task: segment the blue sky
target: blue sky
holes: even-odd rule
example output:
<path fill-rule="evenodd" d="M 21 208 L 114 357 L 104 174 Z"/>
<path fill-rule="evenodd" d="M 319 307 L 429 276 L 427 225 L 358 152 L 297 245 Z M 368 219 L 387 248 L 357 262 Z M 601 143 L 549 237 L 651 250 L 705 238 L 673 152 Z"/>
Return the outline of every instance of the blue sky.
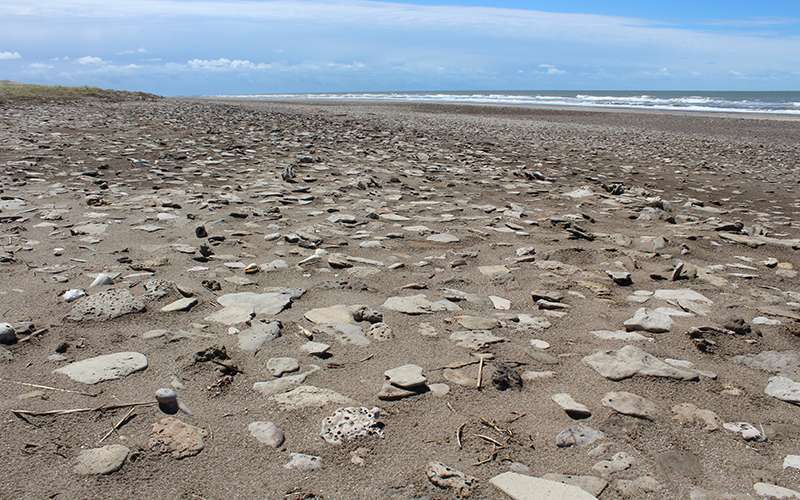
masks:
<path fill-rule="evenodd" d="M 800 2 L 792 0 L 599 1 L 579 0 L 424 0 L 391 2 L 358 0 L 4 0 L 0 1 L 0 78 L 42 83 L 83 84 L 146 90 L 168 95 L 187 95 L 236 93 L 412 90 L 585 89 L 800 90 Z"/>

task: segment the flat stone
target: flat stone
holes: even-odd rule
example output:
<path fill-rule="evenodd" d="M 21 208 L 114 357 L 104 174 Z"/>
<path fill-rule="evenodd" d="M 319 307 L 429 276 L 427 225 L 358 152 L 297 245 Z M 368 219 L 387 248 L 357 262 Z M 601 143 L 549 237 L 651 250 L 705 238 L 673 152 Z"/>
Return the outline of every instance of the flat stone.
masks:
<path fill-rule="evenodd" d="M 284 468 L 306 472 L 322 469 L 322 460 L 319 456 L 314 456 L 301 453 L 296 453 L 290 453 L 290 461 L 284 465 Z"/>
<path fill-rule="evenodd" d="M 379 408 L 351 407 L 337 409 L 333 415 L 324 419 L 321 426 L 320 436 L 327 442 L 333 444 L 339 444 L 346 441 L 373 436 L 383 438 L 383 424 L 379 422 L 380 412 Z"/>
<path fill-rule="evenodd" d="M 670 316 L 658 311 L 641 308 L 635 312 L 633 317 L 623 322 L 627 331 L 645 331 L 653 333 L 665 333 L 670 331 L 672 326 L 672 320 Z"/>
<path fill-rule="evenodd" d="M 800 372 L 800 351 L 791 350 L 789 351 L 764 351 L 756 354 L 752 354 L 735 356 L 731 358 L 734 362 L 741 364 L 750 368 L 764 371 L 772 373 L 780 373 L 790 375 Z"/>
<path fill-rule="evenodd" d="M 174 417 L 165 417 L 153 424 L 150 439 L 148 443 L 149 448 L 161 453 L 170 454 L 173 458 L 180 459 L 199 454 L 204 447 L 204 438 L 209 434 L 204 429 L 187 424 Z"/>
<path fill-rule="evenodd" d="M 558 434 L 556 438 L 557 447 L 562 448 L 577 446 L 579 447 L 586 446 L 595 442 L 596 441 L 605 437 L 605 433 L 583 425 L 565 429 Z"/>
<path fill-rule="evenodd" d="M 574 419 L 582 419 L 589 418 L 592 414 L 588 407 L 574 400 L 571 395 L 564 393 L 558 393 L 551 396 L 551 399 L 555 402 L 566 412 L 568 416 Z"/>
<path fill-rule="evenodd" d="M 307 311 L 304 315 L 305 318 L 315 324 L 356 324 L 353 313 L 363 306 L 359 305 L 334 305 L 327 307 L 314 309 Z"/>
<path fill-rule="evenodd" d="M 699 380 L 699 375 L 696 371 L 673 367 L 639 348 L 631 345 L 627 345 L 617 350 L 600 351 L 583 358 L 583 362 L 604 377 L 616 381 L 625 379 L 636 375 L 671 378 L 681 380 Z"/>
<path fill-rule="evenodd" d="M 275 423 L 268 421 L 258 421 L 248 424 L 248 430 L 253 437 L 260 442 L 274 448 L 280 447 L 285 442 L 285 436 L 283 431 Z"/>
<path fill-rule="evenodd" d="M 770 378 L 764 392 L 768 395 L 783 401 L 795 404 L 800 406 L 800 382 L 796 382 L 788 377 L 780 376 L 775 376 Z"/>
<path fill-rule="evenodd" d="M 478 270 L 482 275 L 487 276 L 492 278 L 505 275 L 510 273 L 510 270 L 506 266 L 502 265 L 492 265 L 490 266 L 479 266 Z"/>
<path fill-rule="evenodd" d="M 275 358 L 271 358 L 267 361 L 266 366 L 267 370 L 275 377 L 280 377 L 286 373 L 297 371 L 300 365 L 295 358 L 285 357 L 277 357 Z"/>
<path fill-rule="evenodd" d="M 325 343 L 310 341 L 303 344 L 300 348 L 302 351 L 308 354 L 317 356 L 325 354 L 330 349 L 330 345 Z"/>
<path fill-rule="evenodd" d="M 598 473 L 604 477 L 608 477 L 615 473 L 626 470 L 633 466 L 635 462 L 632 456 L 624 452 L 615 453 L 610 460 L 603 460 L 595 464 L 592 468 L 593 471 Z"/>
<path fill-rule="evenodd" d="M 755 483 L 753 487 L 757 495 L 762 498 L 775 499 L 800 499 L 800 491 L 798 491 L 768 483 L 761 482 Z"/>
<path fill-rule="evenodd" d="M 400 388 L 412 388 L 425 384 L 427 380 L 423 373 L 423 369 L 417 365 L 407 364 L 402 366 L 385 371 L 384 375 L 389 383 Z"/>
<path fill-rule="evenodd" d="M 595 496 L 578 487 L 560 482 L 512 472 L 504 472 L 490 479 L 490 483 L 510 498 L 516 500 L 596 500 Z"/>
<path fill-rule="evenodd" d="M 124 463 L 130 451 L 127 447 L 117 444 L 113 444 L 98 448 L 82 450 L 79 453 L 73 471 L 79 475 L 100 475 L 109 474 L 120 469 Z"/>
<path fill-rule="evenodd" d="M 440 243 L 455 243 L 461 241 L 458 237 L 452 234 L 446 233 L 442 233 L 440 234 L 434 234 L 427 237 L 426 240 L 428 241 Z"/>
<path fill-rule="evenodd" d="M 465 316 L 457 316 L 454 318 L 458 323 L 459 325 L 468 330 L 490 330 L 499 327 L 499 321 L 493 318 L 478 316 Z"/>
<path fill-rule="evenodd" d="M 784 459 L 783 464 L 783 468 L 786 469 L 788 468 L 793 469 L 800 470 L 800 455 L 787 455 Z"/>
<path fill-rule="evenodd" d="M 191 308 L 198 303 L 198 299 L 194 297 L 188 297 L 179 299 L 161 308 L 161 312 L 170 312 L 187 311 Z"/>
<path fill-rule="evenodd" d="M 511 306 L 511 301 L 507 299 L 500 297 L 491 295 L 488 297 L 491 302 L 493 306 L 496 310 L 510 310 Z"/>
<path fill-rule="evenodd" d="M 75 303 L 71 311 L 67 314 L 66 319 L 77 322 L 90 321 L 106 321 L 130 314 L 141 312 L 145 310 L 145 304 L 139 299 L 135 297 L 126 289 L 109 289 L 83 298 Z"/>
<path fill-rule="evenodd" d="M 230 325 L 245 322 L 259 315 L 273 316 L 279 313 L 289 306 L 295 299 L 302 295 L 305 291 L 294 289 L 287 289 L 281 292 L 261 293 L 244 292 L 222 295 L 216 301 L 224 307 L 208 316 L 204 320 Z"/>
<path fill-rule="evenodd" d="M 432 302 L 423 294 L 409 296 L 400 296 L 390 297 L 383 303 L 383 308 L 411 315 L 431 314 L 435 312 L 448 311 L 459 311 L 461 308 L 457 305 L 447 300 Z"/>
<path fill-rule="evenodd" d="M 559 482 L 569 485 L 579 487 L 591 495 L 599 497 L 609 484 L 605 479 L 599 477 L 588 475 L 572 475 L 552 473 L 549 473 L 542 476 L 542 479 Z"/>
<path fill-rule="evenodd" d="M 148 365 L 147 359 L 143 354 L 136 352 L 121 352 L 112 354 L 103 355 L 75 362 L 57 369 L 52 372 L 62 374 L 77 382 L 90 385 L 105 381 L 120 379 L 138 371 L 144 370 Z"/>
<path fill-rule="evenodd" d="M 237 334 L 238 346 L 242 351 L 253 353 L 257 353 L 265 344 L 281 336 L 282 326 L 281 321 L 254 321 L 251 327 Z"/>
<path fill-rule="evenodd" d="M 254 390 L 266 396 L 270 396 L 286 392 L 304 383 L 306 379 L 310 374 L 314 373 L 320 369 L 317 365 L 312 365 L 304 372 L 292 375 L 286 375 L 273 380 L 262 382 L 256 382 L 252 385 Z"/>
<path fill-rule="evenodd" d="M 650 420 L 654 419 L 658 412 L 657 408 L 653 402 L 635 394 L 628 392 L 621 391 L 619 392 L 609 392 L 605 394 L 602 400 L 602 404 L 622 414 Z"/>
<path fill-rule="evenodd" d="M 269 399 L 277 404 L 280 409 L 284 411 L 289 411 L 308 408 L 321 408 L 330 404 L 336 404 L 342 406 L 353 406 L 355 401 L 332 390 L 306 385 L 302 385 L 289 391 L 271 396 Z"/>
<path fill-rule="evenodd" d="M 654 341 L 654 339 L 635 332 L 631 332 L 619 330 L 616 331 L 602 330 L 592 331 L 591 334 L 596 337 L 605 340 L 632 341 Z"/>
<path fill-rule="evenodd" d="M 452 333 L 449 338 L 457 344 L 458 346 L 474 350 L 478 350 L 492 344 L 502 342 L 506 340 L 505 338 L 493 335 L 490 331 L 484 331 L 476 330 L 474 331 L 457 331 Z"/>

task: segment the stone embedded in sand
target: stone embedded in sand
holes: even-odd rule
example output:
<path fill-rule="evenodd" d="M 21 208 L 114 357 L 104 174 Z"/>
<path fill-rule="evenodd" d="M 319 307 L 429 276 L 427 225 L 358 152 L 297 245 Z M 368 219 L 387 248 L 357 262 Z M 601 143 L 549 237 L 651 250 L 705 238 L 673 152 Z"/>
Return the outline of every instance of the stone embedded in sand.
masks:
<path fill-rule="evenodd" d="M 712 432 L 717 430 L 724 424 L 717 414 L 710 410 L 697 408 L 694 404 L 688 403 L 683 403 L 672 406 L 672 412 L 675 414 L 672 419 L 683 425 L 695 425 L 702 424 L 705 431 Z"/>
<path fill-rule="evenodd" d="M 100 475 L 109 474 L 120 469 L 124 463 L 130 451 L 127 447 L 117 444 L 113 444 L 97 448 L 81 450 L 78 455 L 73 471 L 79 475 Z"/>
<path fill-rule="evenodd" d="M 286 373 L 297 371 L 300 365 L 295 358 L 285 357 L 277 357 L 275 358 L 271 358 L 267 361 L 266 366 L 267 370 L 275 377 L 280 377 Z"/>
<path fill-rule="evenodd" d="M 696 371 L 674 367 L 666 363 L 637 347 L 631 345 L 627 345 L 617 350 L 599 351 L 583 358 L 583 362 L 604 377 L 616 381 L 622 380 L 636 375 L 671 378 L 681 380 L 698 380 L 700 375 Z"/>
<path fill-rule="evenodd" d="M 796 382 L 788 377 L 780 376 L 775 376 L 770 378 L 764 392 L 768 395 L 783 401 L 795 404 L 800 405 L 800 382 Z"/>
<path fill-rule="evenodd" d="M 800 351 L 791 350 L 789 351 L 764 351 L 757 354 L 752 354 L 735 356 L 731 359 L 735 362 L 751 368 L 765 371 L 773 373 L 778 373 L 789 374 L 796 373 L 800 374 Z"/>
<path fill-rule="evenodd" d="M 442 233 L 440 234 L 434 234 L 427 237 L 426 240 L 428 241 L 440 243 L 455 243 L 461 241 L 458 237 L 452 234 L 446 233 Z"/>
<path fill-rule="evenodd" d="M 290 453 L 290 461 L 284 465 L 284 468 L 302 471 L 310 471 L 322 469 L 322 460 L 319 456 L 314 456 L 301 453 L 293 453 Z"/>
<path fill-rule="evenodd" d="M 166 417 L 153 424 L 150 439 L 148 443 L 148 447 L 161 453 L 170 454 L 173 458 L 180 459 L 196 455 L 201 452 L 204 447 L 204 439 L 209 433 L 205 430 L 183 422 L 175 417 Z"/>
<path fill-rule="evenodd" d="M 109 289 L 86 297 L 75 303 L 71 311 L 67 314 L 66 319 L 77 322 L 88 321 L 107 321 L 124 315 L 141 312 L 145 310 L 145 305 L 141 300 L 135 297 L 126 289 Z"/>
<path fill-rule="evenodd" d="M 78 361 L 54 370 L 53 373 L 62 374 L 77 382 L 90 385 L 105 381 L 119 379 L 138 371 L 143 370 L 148 366 L 147 358 L 143 354 L 136 352 L 121 352 L 112 354 L 103 355 Z"/>
<path fill-rule="evenodd" d="M 390 297 L 383 303 L 383 308 L 411 315 L 430 314 L 435 312 L 448 311 L 458 311 L 462 309 L 459 306 L 447 300 L 442 300 L 435 302 L 430 302 L 424 294 L 409 296 L 400 296 Z"/>
<path fill-rule="evenodd" d="M 71 234 L 77 236 L 82 235 L 97 236 L 105 233 L 108 227 L 108 224 L 100 223 L 90 223 L 87 224 L 75 226 L 70 229 Z"/>
<path fill-rule="evenodd" d="M 661 312 L 644 308 L 640 308 L 635 312 L 633 317 L 625 321 L 624 325 L 628 331 L 645 331 L 653 333 L 665 333 L 670 331 L 672 326 L 672 320 L 670 316 Z"/>
<path fill-rule="evenodd" d="M 491 302 L 495 310 L 509 310 L 511 307 L 511 301 L 507 299 L 497 296 L 491 295 L 488 297 Z"/>
<path fill-rule="evenodd" d="M 800 499 L 800 491 L 793 490 L 783 487 L 768 483 L 758 482 L 753 487 L 756 493 L 760 498 L 777 499 Z"/>
<path fill-rule="evenodd" d="M 456 316 L 454 319 L 459 325 L 468 330 L 491 330 L 500 326 L 499 321 L 490 317 L 462 315 L 464 316 Z"/>
<path fill-rule="evenodd" d="M 462 498 L 469 497 L 478 483 L 478 479 L 467 475 L 440 462 L 429 462 L 426 473 L 428 478 L 431 483 L 438 487 L 449 490 L 458 498 Z"/>
<path fill-rule="evenodd" d="M 605 434 L 602 432 L 586 426 L 580 425 L 562 430 L 556 437 L 556 443 L 557 447 L 562 448 L 577 446 L 580 447 L 591 444 L 600 439 L 604 438 Z"/>
<path fill-rule="evenodd" d="M 595 500 L 594 496 L 579 487 L 560 482 L 513 472 L 504 472 L 490 479 L 490 483 L 510 498 L 514 500 Z"/>
<path fill-rule="evenodd" d="M 281 410 L 286 411 L 309 408 L 321 408 L 329 404 L 346 405 L 351 406 L 356 402 L 349 398 L 329 389 L 306 385 L 302 385 L 289 391 L 271 396 L 269 400 L 275 402 Z"/>
<path fill-rule="evenodd" d="M 590 417 L 592 414 L 590 410 L 584 405 L 575 401 L 571 395 L 566 393 L 558 393 L 551 396 L 551 399 L 561 407 L 566 412 L 568 416 L 574 419 L 584 419 Z"/>
<path fill-rule="evenodd" d="M 559 482 L 565 484 L 578 487 L 590 494 L 596 497 L 599 497 L 608 485 L 607 481 L 599 477 L 587 475 L 572 475 L 553 473 L 549 473 L 542 476 L 542 479 Z"/>
<path fill-rule="evenodd" d="M 619 452 L 614 454 L 610 460 L 604 460 L 597 463 L 592 467 L 592 471 L 599 473 L 602 477 L 607 477 L 615 473 L 623 471 L 628 469 L 636 463 L 632 456 L 624 452 Z"/>
<path fill-rule="evenodd" d="M 383 424 L 378 421 L 380 414 L 380 408 L 369 409 L 364 407 L 347 407 L 337 409 L 333 416 L 325 418 L 322 422 L 320 436 L 327 442 L 333 444 L 339 444 L 343 441 L 349 441 L 360 438 L 371 436 L 383 437 Z"/>
<path fill-rule="evenodd" d="M 747 422 L 724 422 L 723 428 L 731 432 L 738 434 L 746 441 L 750 441 L 763 442 L 767 440 L 767 437 L 758 428 Z"/>
<path fill-rule="evenodd" d="M 282 326 L 280 321 L 257 321 L 252 323 L 251 327 L 237 334 L 238 346 L 242 351 L 253 353 L 257 353 L 266 343 L 275 339 L 281 336 Z"/>
<path fill-rule="evenodd" d="M 510 270 L 504 265 L 492 265 L 488 266 L 479 266 L 478 271 L 483 275 L 488 277 L 493 278 L 505 275 L 510 274 Z"/>
<path fill-rule="evenodd" d="M 394 334 L 392 329 L 386 323 L 380 322 L 369 325 L 365 334 L 366 337 L 380 341 L 386 341 L 394 339 Z"/>
<path fill-rule="evenodd" d="M 198 303 L 198 299 L 194 297 L 184 297 L 186 298 L 179 299 L 161 308 L 161 312 L 170 312 L 187 311 L 191 308 Z"/>
<path fill-rule="evenodd" d="M 279 313 L 289 306 L 293 301 L 303 295 L 304 289 L 280 289 L 280 291 L 265 293 L 242 292 L 220 296 L 216 301 L 225 307 L 205 318 L 206 321 L 211 321 L 229 325 L 245 322 L 256 316 L 263 315 L 273 316 Z"/>
<path fill-rule="evenodd" d="M 316 330 L 320 333 L 333 337 L 338 343 L 345 345 L 352 345 L 364 347 L 370 344 L 369 338 L 364 334 L 361 326 L 357 324 L 340 323 L 338 324 L 325 324 L 318 326 Z"/>
<path fill-rule="evenodd" d="M 312 341 L 308 341 L 301 346 L 299 349 L 306 353 L 313 356 L 320 356 L 325 355 L 330 348 L 329 344 L 318 342 Z"/>
<path fill-rule="evenodd" d="M 604 395 L 602 402 L 603 406 L 609 407 L 617 412 L 622 414 L 645 419 L 653 420 L 658 412 L 656 405 L 651 401 L 635 394 L 628 392 L 621 391 L 619 392 L 609 392 Z"/>
<path fill-rule="evenodd" d="M 629 286 L 633 284 L 631 273 L 626 271 L 622 271 L 611 270 L 605 272 L 612 280 L 616 284 L 620 286 Z"/>
<path fill-rule="evenodd" d="M 319 370 L 319 366 L 311 365 L 307 371 L 292 375 L 284 376 L 278 379 L 262 382 L 254 382 L 253 389 L 265 396 L 269 396 L 282 393 L 301 385 L 309 375 Z"/>
<path fill-rule="evenodd" d="M 648 494 L 659 492 L 663 487 L 656 479 L 651 476 L 641 476 L 633 480 L 619 479 L 612 483 L 613 488 L 624 498 L 645 498 Z"/>
<path fill-rule="evenodd" d="M 427 380 L 423 373 L 423 369 L 417 365 L 407 364 L 402 366 L 385 371 L 384 375 L 390 384 L 403 388 L 412 388 L 425 384 Z"/>
<path fill-rule="evenodd" d="M 322 308 L 312 309 L 306 312 L 303 316 L 309 321 L 316 324 L 352 324 L 356 323 L 353 313 L 363 306 L 359 305 L 342 305 L 340 304 Z"/>
<path fill-rule="evenodd" d="M 597 331 L 592 331 L 591 334 L 596 337 L 605 340 L 634 341 L 654 341 L 654 339 L 635 332 L 631 332 L 620 330 L 615 331 L 603 330 L 599 330 Z"/>
<path fill-rule="evenodd" d="M 260 442 L 274 448 L 280 447 L 285 442 L 285 436 L 283 431 L 275 423 L 268 421 L 256 421 L 248 424 L 248 430 L 253 437 Z"/>
<path fill-rule="evenodd" d="M 473 330 L 471 331 L 457 331 L 452 333 L 449 338 L 461 347 L 474 350 L 478 350 L 492 344 L 502 342 L 506 340 L 505 338 L 493 335 L 490 331 Z"/>

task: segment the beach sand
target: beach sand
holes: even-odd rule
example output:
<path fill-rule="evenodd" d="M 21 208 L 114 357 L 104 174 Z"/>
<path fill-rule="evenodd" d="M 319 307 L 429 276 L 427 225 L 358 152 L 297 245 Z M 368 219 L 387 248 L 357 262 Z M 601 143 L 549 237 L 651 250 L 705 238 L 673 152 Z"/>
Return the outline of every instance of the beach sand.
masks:
<path fill-rule="evenodd" d="M 757 482 L 800 490 L 800 470 L 782 467 L 786 455 L 800 455 L 800 407 L 764 392 L 773 375 L 800 384 L 797 195 L 800 131 L 796 121 L 761 117 L 420 104 L 224 102 L 170 99 L 150 102 L 7 103 L 0 108 L 0 321 L 13 324 L 18 341 L 0 350 L 0 498 L 366 499 L 508 498 L 489 482 L 504 471 L 585 476 L 600 499 L 686 498 L 700 490 L 756 496 Z M 172 387 L 190 412 L 172 417 L 202 430 L 202 450 L 179 460 L 170 446 L 153 439 L 153 426 L 167 416 L 154 405 L 54 415 L 14 414 L 12 410 L 49 411 L 155 401 L 155 390 Z M 148 366 L 115 380 L 88 385 L 53 371 L 78 360 L 119 352 L 142 353 Z M 319 436 L 323 421 L 342 407 L 380 408 L 381 432 L 333 445 Z M 225 294 L 277 292 L 284 310 L 248 314 L 225 325 L 220 313 L 240 314 L 216 301 Z M 75 470 L 81 450 L 109 445 L 128 448 L 112 473 L 83 475 Z M 619 361 L 620 381 L 597 366 L 598 353 L 623 350 L 673 361 L 636 374 L 635 363 Z M 274 358 L 294 358 L 305 380 L 275 383 L 272 397 L 253 388 L 273 379 Z M 643 419 L 602 404 L 609 392 L 629 392 L 645 398 Z M 583 446 L 556 446 L 561 431 L 582 426 L 602 432 L 604 437 Z M 254 438 L 247 426 L 268 420 L 281 428 L 286 440 L 276 449 Z M 591 417 L 575 420 L 552 398 L 564 392 L 589 409 Z M 275 319 L 280 322 L 280 337 L 256 336 L 257 353 L 241 339 Z M 300 385 L 337 392 L 338 402 L 300 400 Z M 321 469 L 287 469 L 291 452 L 320 457 Z M 423 381 L 406 373 L 386 389 L 384 372 L 409 364 L 422 368 Z M 620 332 L 641 307 L 651 318 L 615 340 L 594 331 Z M 431 462 L 441 462 L 473 479 L 446 479 L 429 472 Z M 310 340 L 330 345 L 328 358 L 310 356 L 300 348 Z M 162 312 L 161 307 L 188 296 L 198 300 L 188 311 Z M 389 298 L 415 296 L 415 314 L 400 313 Z M 721 425 L 747 421 L 757 430 L 748 440 Z M 194 356 L 213 346 L 224 347 L 229 359 Z M 68 304 L 61 296 L 69 289 L 84 289 L 89 295 Z M 708 423 L 675 417 L 702 408 Z M 97 273 L 111 273 L 110 284 L 89 288 Z M 367 305 L 370 322 L 344 306 Z M 91 314 L 127 312 L 145 308 L 107 321 Z M 465 337 L 485 342 L 479 349 L 463 347 Z M 118 299 L 102 299 L 112 288 Z"/>

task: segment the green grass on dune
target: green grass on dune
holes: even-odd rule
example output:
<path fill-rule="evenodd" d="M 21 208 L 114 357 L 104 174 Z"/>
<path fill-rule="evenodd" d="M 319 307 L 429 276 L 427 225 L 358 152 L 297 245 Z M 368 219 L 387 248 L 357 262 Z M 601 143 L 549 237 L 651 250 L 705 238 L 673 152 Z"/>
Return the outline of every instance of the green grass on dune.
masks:
<path fill-rule="evenodd" d="M 110 101 L 145 100 L 156 100 L 158 96 L 142 92 L 135 92 L 112 90 L 85 86 L 79 87 L 57 86 L 30 84 L 16 82 L 5 80 L 0 80 L 0 101 L 72 101 L 86 99 L 90 99 Z"/>

